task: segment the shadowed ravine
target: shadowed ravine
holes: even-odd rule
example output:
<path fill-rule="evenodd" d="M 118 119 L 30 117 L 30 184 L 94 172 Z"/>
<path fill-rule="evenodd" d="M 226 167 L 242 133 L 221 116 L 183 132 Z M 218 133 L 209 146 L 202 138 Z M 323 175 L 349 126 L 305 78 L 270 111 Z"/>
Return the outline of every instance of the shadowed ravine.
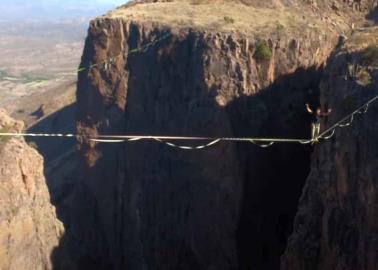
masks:
<path fill-rule="evenodd" d="M 0 268 L 10 269 L 101 270 L 252 270 L 378 270 L 378 230 L 377 191 L 378 145 L 377 104 L 372 104 L 365 111 L 339 121 L 377 94 L 378 70 L 378 27 L 373 26 L 376 21 L 377 0 L 346 1 L 258 0 L 233 1 L 143 0 L 130 3 L 91 21 L 78 73 L 76 100 L 56 97 L 58 103 L 70 105 L 50 115 L 43 105 L 35 112 L 37 117 L 45 116 L 29 131 L 45 133 L 76 133 L 76 138 L 32 138 L 44 157 L 46 180 L 43 176 L 42 158 L 20 138 L 2 139 L 0 145 L 5 157 L 0 162 L 0 240 Z M 301 142 L 278 142 L 266 148 L 259 147 L 255 141 L 221 141 L 206 149 L 184 150 L 151 139 L 106 143 L 89 139 L 98 135 L 136 135 L 279 138 L 308 140 L 313 119 L 305 109 L 305 104 L 331 112 L 320 121 L 323 130 L 331 125 L 337 127 L 329 138 L 308 144 Z M 22 123 L 11 119 L 0 110 L 0 130 L 22 131 Z M 173 141 L 178 144 L 193 147 L 209 141 Z"/>
<path fill-rule="evenodd" d="M 175 231 L 173 236 L 182 240 L 161 239 L 155 245 L 167 248 L 167 253 L 157 255 L 156 259 L 164 259 L 160 264 L 165 265 L 174 263 L 176 269 L 192 269 L 199 265 L 197 259 L 190 254 L 191 247 L 185 245 L 187 231 L 184 227 L 191 215 L 200 215 L 198 227 L 190 230 L 205 229 L 204 224 L 208 224 L 209 230 L 226 222 L 234 223 L 235 263 L 239 269 L 250 269 L 255 266 L 261 269 L 278 269 L 280 257 L 285 249 L 287 239 L 291 232 L 292 224 L 303 185 L 309 171 L 311 147 L 302 145 L 275 145 L 265 150 L 248 143 L 225 143 L 206 150 L 191 152 L 169 148 L 156 142 L 136 142 L 117 145 L 100 145 L 103 156 L 92 169 L 95 175 L 100 171 L 106 170 L 106 176 L 93 185 L 101 185 L 101 193 L 109 185 L 109 181 L 126 170 L 128 174 L 138 175 L 137 181 L 150 175 L 156 180 L 146 182 L 141 192 L 145 193 L 146 206 L 154 207 L 155 215 L 145 229 L 155 228 L 160 231 L 145 236 L 156 240 Z M 292 75 L 280 79 L 269 88 L 250 98 L 237 99 L 224 109 L 215 105 L 206 107 L 206 114 L 217 118 L 207 120 L 219 123 L 230 121 L 229 131 L 219 135 L 241 137 L 249 135 L 296 138 L 308 138 L 310 123 L 302 105 L 306 102 L 316 102 L 317 85 L 321 72 L 312 69 L 299 71 Z M 82 236 L 81 226 L 90 220 L 93 227 L 101 225 L 100 217 L 94 215 L 98 206 L 94 197 L 89 196 L 87 188 L 77 186 L 78 193 L 73 206 L 58 205 L 58 213 L 64 212 L 64 216 L 79 215 L 80 219 L 67 218 L 65 224 L 68 230 L 55 254 L 63 252 L 68 246 L 71 252 L 81 246 L 76 233 Z M 90 247 L 82 248 L 78 252 L 89 252 L 79 259 L 80 269 L 103 269 L 116 268 L 106 256 L 107 244 L 98 239 Z M 237 195 L 232 216 L 224 216 L 224 207 L 217 208 L 217 197 L 221 194 L 212 167 L 230 172 L 229 185 L 238 185 L 237 189 L 231 190 L 223 198 L 226 208 L 230 207 L 231 198 Z M 122 237 L 112 244 L 112 249 L 119 254 L 120 264 L 139 265 L 140 261 L 129 261 L 123 252 L 136 252 L 137 243 L 128 249 L 121 240 L 123 235 L 122 228 L 128 228 L 131 217 L 123 217 L 113 212 L 118 223 L 117 227 L 120 231 L 113 237 Z M 121 178 L 116 187 L 112 188 L 119 198 L 121 205 L 128 203 L 127 195 L 135 191 L 132 183 L 126 178 Z M 133 121 L 133 125 L 139 126 L 138 134 L 150 134 L 141 130 L 149 126 L 143 121 Z M 287 98 L 291 93 L 294 99 L 283 104 L 271 102 L 272 98 L 279 100 L 283 97 Z M 128 171 L 119 161 L 126 156 L 131 163 Z M 204 117 L 196 118 L 193 113 L 190 117 L 190 123 L 203 123 Z M 303 84 L 295 89 L 290 87 L 290 82 L 297 82 L 300 77 Z M 217 166 L 219 149 L 223 152 L 222 163 Z M 175 256 L 174 246 L 178 245 L 178 241 L 182 241 L 181 248 Z M 189 135 L 208 135 L 199 130 Z M 200 245 L 209 245 L 208 240 L 198 240 Z M 99 248 L 98 256 L 92 256 L 94 247 Z M 206 204 L 214 210 L 202 210 Z M 152 245 L 151 240 L 145 240 L 148 247 Z M 142 173 L 134 172 L 140 165 Z M 169 217 L 162 226 L 158 224 L 165 219 Z M 142 119 L 148 119 L 148 116 L 138 116 Z M 174 230 L 168 230 L 169 226 L 174 226 Z M 216 181 L 212 185 L 207 181 Z M 279 104 L 274 107 L 268 104 Z M 261 120 L 262 114 L 266 119 Z M 87 178 L 94 179 L 94 175 Z M 205 234 L 212 234 L 210 230 Z"/>
<path fill-rule="evenodd" d="M 239 159 L 243 160 L 243 190 L 237 236 L 239 263 L 240 269 L 279 269 L 280 258 L 286 246 L 286 241 L 292 230 L 292 224 L 297 208 L 302 189 L 310 169 L 310 158 L 312 147 L 299 144 L 276 144 L 269 148 L 262 148 L 242 143 L 238 145 Z M 318 85 L 322 72 L 315 69 L 308 70 L 299 70 L 292 75 L 280 78 L 268 88 L 251 98 L 238 99 L 227 108 L 232 116 L 232 123 L 235 136 L 240 137 L 248 136 L 258 130 L 254 125 L 258 125 L 261 115 L 265 115 L 267 121 L 260 121 L 262 125 L 261 132 L 255 136 L 283 138 L 308 138 L 310 134 L 310 119 L 302 105 L 307 102 L 315 104 L 318 97 Z"/>
<path fill-rule="evenodd" d="M 119 144 L 99 144 L 96 148 L 84 142 L 81 146 L 78 183 L 65 211 L 70 211 L 66 224 L 67 230 L 61 245 L 54 254 L 55 264 L 60 265 L 60 253 L 67 249 L 79 264 L 79 268 L 113 269 L 139 269 L 143 266 L 155 269 L 199 269 L 203 268 L 232 269 L 248 269 L 253 266 L 262 269 L 277 269 L 291 228 L 301 190 L 309 169 L 310 147 L 300 145 L 278 145 L 268 149 L 261 149 L 250 143 L 222 143 L 206 150 L 194 151 L 181 151 L 156 142 L 141 142 Z M 248 136 L 300 138 L 308 138 L 310 123 L 303 106 L 307 102 L 316 103 L 318 92 L 317 86 L 322 72 L 316 68 L 299 69 L 292 74 L 279 77 L 270 86 L 253 95 L 235 98 L 225 106 L 216 102 L 226 97 L 216 97 L 216 86 L 209 89 L 204 77 L 208 70 L 216 76 L 221 76 L 224 58 L 209 60 L 217 65 L 216 69 L 203 66 L 203 58 L 209 49 L 206 37 L 190 32 L 184 38 L 167 40 L 145 52 L 128 57 L 124 67 L 120 62 L 114 68 L 121 70 L 94 72 L 96 84 L 87 79 L 85 74 L 81 75 L 78 85 L 78 108 L 79 132 L 92 132 L 91 122 L 96 124 L 102 134 L 142 134 L 214 136 Z M 84 66 L 98 39 L 87 38 L 87 53 L 83 57 Z M 135 26 L 130 26 L 130 47 L 135 46 L 139 29 Z M 100 94 L 96 88 L 104 83 L 111 87 L 99 88 L 108 92 Z M 115 94 L 115 98 L 104 98 L 111 93 Z M 125 101 L 123 90 L 128 93 Z M 108 77 L 102 83 L 102 76 Z M 234 47 L 230 41 L 230 51 Z"/>

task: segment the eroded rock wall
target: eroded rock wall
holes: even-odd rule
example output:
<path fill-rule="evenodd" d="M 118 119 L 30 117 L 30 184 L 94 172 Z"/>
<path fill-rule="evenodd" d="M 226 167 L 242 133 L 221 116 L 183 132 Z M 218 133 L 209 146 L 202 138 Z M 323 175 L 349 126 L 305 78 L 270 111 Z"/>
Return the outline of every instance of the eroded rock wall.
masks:
<path fill-rule="evenodd" d="M 50 203 L 50 198 L 43 173 L 43 160 L 36 150 L 26 144 L 24 139 L 0 137 L 0 244 L 0 269 L 5 270 L 9 270 L 28 269 L 32 270 L 39 269 L 53 269 L 52 262 L 50 256 L 54 248 L 58 245 L 60 237 L 63 233 L 63 226 L 57 219 L 55 213 L 55 209 Z M 23 124 L 8 117 L 4 111 L 0 110 L 0 129 L 4 132 L 21 132 Z"/>
<path fill-rule="evenodd" d="M 377 173 L 378 165 L 377 139 L 378 129 L 376 122 L 378 114 L 378 106 L 376 101 L 370 105 L 366 114 L 357 114 L 352 125 L 344 128 L 338 128 L 332 140 L 316 145 L 312 160 L 312 168 L 300 201 L 298 213 L 295 220 L 294 232 L 290 238 L 286 252 L 282 259 L 282 269 L 337 270 L 342 269 L 346 270 L 359 269 L 373 270 L 378 268 L 378 192 L 378 177 Z M 321 85 L 321 104 L 333 108 L 333 112 L 324 126 L 329 126 L 341 119 L 373 97 L 377 95 L 377 68 L 378 50 L 376 46 L 377 34 L 377 28 L 361 29 L 338 51 L 332 57 Z M 347 123 L 352 119 L 348 119 L 343 124 Z"/>
<path fill-rule="evenodd" d="M 272 52 L 271 58 L 260 62 L 255 59 L 257 38 L 240 35 L 171 29 L 154 23 L 125 21 L 120 19 L 96 19 L 91 25 L 82 62 L 83 67 L 120 54 L 110 65 L 100 66 L 80 75 L 78 86 L 78 131 L 86 135 L 127 133 L 136 134 L 230 136 L 259 135 L 307 137 L 307 124 L 301 104 L 315 96 L 319 70 L 337 42 L 337 34 L 322 34 L 310 32 L 303 36 L 275 35 L 265 41 Z M 78 217 L 67 237 L 76 239 L 82 246 L 75 253 L 82 267 L 93 265 L 118 269 L 127 266 L 131 269 L 235 269 L 239 267 L 240 254 L 237 236 L 241 221 L 241 206 L 244 202 L 245 181 L 250 181 L 256 193 L 265 189 L 264 185 L 258 184 L 264 158 L 267 162 L 275 153 L 263 154 L 261 160 L 250 153 L 260 154 L 248 146 L 249 151 L 235 144 L 224 143 L 205 151 L 191 152 L 179 151 L 155 142 L 139 142 L 109 145 L 83 141 L 81 145 L 83 175 L 75 204 L 83 207 L 74 211 Z M 135 48 L 142 46 L 168 33 L 169 37 L 140 52 L 129 54 Z M 292 129 L 286 123 L 298 119 L 305 129 L 300 131 Z M 278 160 L 285 159 L 285 153 L 302 152 L 298 149 L 282 148 Z M 290 98 L 278 107 L 270 105 L 290 94 Z M 285 117 L 269 122 L 280 112 Z M 249 216 L 247 203 L 244 214 Z M 261 229 L 266 223 L 262 222 L 257 226 Z M 244 261 L 251 256 L 242 255 Z M 258 266 L 266 262 L 253 262 Z M 307 76 L 305 70 L 313 70 Z M 239 247 L 247 250 L 249 246 L 243 246 Z"/>
<path fill-rule="evenodd" d="M 78 180 L 74 190 L 63 203 L 67 231 L 61 244 L 54 254 L 58 266 L 63 259 L 60 248 L 67 247 L 78 269 L 277 269 L 296 210 L 297 201 L 309 169 L 310 148 L 299 145 L 279 145 L 267 150 L 262 150 L 253 145 L 222 143 L 209 149 L 195 152 L 179 151 L 153 141 L 139 141 L 117 144 L 99 144 L 83 138 L 79 143 L 80 151 L 80 164 L 77 175 Z M 79 133 L 85 136 L 95 136 L 99 134 L 137 134 L 144 135 L 247 136 L 308 138 L 310 122 L 304 110 L 305 102 L 317 103 L 319 82 L 323 65 L 339 41 L 338 25 L 325 24 L 321 27 L 306 27 L 301 32 L 270 30 L 257 35 L 238 32 L 220 32 L 181 27 L 172 27 L 147 20 L 134 20 L 105 16 L 91 22 L 81 65 L 91 69 L 79 74 L 77 127 Z"/>

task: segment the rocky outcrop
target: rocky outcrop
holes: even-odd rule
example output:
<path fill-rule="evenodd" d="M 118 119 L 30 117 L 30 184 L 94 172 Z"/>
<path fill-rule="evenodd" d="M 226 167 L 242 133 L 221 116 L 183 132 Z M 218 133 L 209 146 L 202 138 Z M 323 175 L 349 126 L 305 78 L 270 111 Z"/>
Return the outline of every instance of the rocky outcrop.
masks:
<path fill-rule="evenodd" d="M 127 21 L 120 19 L 98 19 L 92 23 L 83 58 L 83 65 L 116 55 L 126 55 L 116 59 L 108 69 L 98 68 L 80 76 L 78 87 L 78 131 L 86 135 L 127 133 L 132 134 L 173 134 L 222 136 L 263 135 L 273 131 L 270 135 L 305 136 L 305 131 L 288 130 L 284 123 L 299 117 L 303 126 L 307 125 L 301 108 L 287 115 L 292 99 L 305 100 L 312 95 L 303 90 L 316 84 L 316 70 L 326 59 L 337 40 L 337 34 L 330 35 L 310 33 L 306 36 L 274 36 L 263 44 L 272 51 L 272 57 L 259 63 L 255 58 L 257 40 L 243 35 L 170 29 L 160 25 Z M 233 144 L 222 144 L 210 150 L 190 153 L 173 150 L 153 142 L 141 142 L 124 145 L 96 145 L 91 142 L 81 142 L 83 179 L 76 204 L 82 205 L 84 196 L 87 211 L 80 212 L 77 230 L 68 232 L 83 245 L 77 259 L 82 259 L 80 267 L 103 263 L 103 267 L 138 269 L 142 268 L 167 269 L 236 269 L 242 260 L 249 260 L 250 253 L 240 255 L 239 248 L 247 251 L 254 238 L 262 238 L 253 231 L 246 244 L 239 234 L 241 207 L 244 202 L 244 181 L 255 183 L 248 188 L 256 191 L 254 203 L 263 193 L 261 166 L 273 153 L 256 160 L 257 151 L 249 149 L 248 154 Z M 277 109 L 269 106 L 271 98 L 281 99 L 290 90 L 293 94 L 281 108 L 288 117 L 268 123 Z M 142 53 L 126 56 L 128 52 L 168 33 L 172 35 Z M 253 101 L 249 98 L 270 87 L 277 78 L 282 78 L 281 83 L 267 90 L 267 95 Z M 260 214 L 258 227 L 261 231 L 268 220 L 261 221 L 266 214 L 257 201 L 255 207 Z M 309 76 L 293 74 L 299 69 L 315 69 Z M 294 151 L 281 149 L 282 153 Z M 246 207 L 244 215 L 250 216 Z M 265 262 L 254 262 L 261 266 Z M 272 97 L 274 90 L 278 95 Z"/>
<path fill-rule="evenodd" d="M 298 270 L 302 269 L 343 270 L 361 269 L 372 270 L 378 268 L 378 213 L 377 209 L 378 201 L 378 179 L 376 171 L 378 167 L 377 137 L 378 131 L 376 120 L 378 113 L 378 105 L 377 101 L 369 106 L 369 111 L 365 114 L 356 116 L 352 126 L 337 130 L 333 139 L 316 146 L 312 159 L 311 171 L 306 183 L 299 205 L 299 210 L 295 220 L 294 232 L 290 238 L 288 246 L 282 262 L 282 269 Z M 329 126 L 357 108 L 376 95 L 378 78 L 377 65 L 378 61 L 377 34 L 377 28 L 358 30 L 343 47 L 334 54 L 326 71 L 326 75 L 321 84 L 321 101 L 323 105 L 334 108 L 334 112 L 325 125 Z"/>
<path fill-rule="evenodd" d="M 58 244 L 60 236 L 63 234 L 63 225 L 57 220 L 54 207 L 50 203 L 50 199 L 49 195 L 43 174 L 43 160 L 36 150 L 26 144 L 23 139 L 2 137 L 0 140 L 0 244 L 0 269 L 5 270 L 9 270 L 28 269 L 32 270 L 39 269 L 52 269 L 52 265 L 50 257 L 52 251 Z M 12 119 L 7 116 L 4 111 L 0 110 L 0 130 L 8 132 L 21 132 L 24 123 Z"/>
<path fill-rule="evenodd" d="M 210 6 L 189 4 L 182 0 L 184 9 L 174 2 L 129 5 L 91 22 L 81 66 L 90 66 L 94 63 L 101 63 L 79 75 L 77 96 L 78 104 L 77 124 L 79 133 L 84 135 L 79 144 L 80 154 L 79 178 L 72 194 L 64 203 L 67 229 L 61 247 L 66 246 L 79 269 L 277 269 L 296 210 L 297 201 L 309 169 L 310 148 L 299 145 L 279 145 L 263 152 L 254 145 L 223 143 L 204 151 L 191 152 L 179 151 L 151 141 L 142 141 L 120 144 L 98 144 L 84 138 L 101 134 L 249 136 L 308 138 L 310 123 L 304 112 L 304 103 L 309 102 L 316 103 L 318 96 L 318 85 L 323 65 L 339 41 L 340 31 L 348 29 L 349 22 L 343 21 L 332 24 L 306 5 L 299 14 L 297 9 L 264 10 L 268 15 L 260 16 L 253 6 L 239 6 L 235 3 L 213 9 L 216 16 L 202 17 Z M 233 21 L 222 13 L 245 10 L 252 10 L 253 16 Z M 280 25 L 274 17 L 290 14 L 291 24 Z M 54 254 L 58 266 L 62 259 L 59 247 Z M 186 16 L 177 19 L 173 10 Z M 188 20 L 197 17 L 189 27 Z"/>

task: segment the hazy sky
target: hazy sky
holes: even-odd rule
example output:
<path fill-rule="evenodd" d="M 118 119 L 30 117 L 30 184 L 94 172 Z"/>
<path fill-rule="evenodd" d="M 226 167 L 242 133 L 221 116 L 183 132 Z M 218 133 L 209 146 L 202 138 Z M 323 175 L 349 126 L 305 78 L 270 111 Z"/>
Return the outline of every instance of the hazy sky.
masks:
<path fill-rule="evenodd" d="M 127 2 L 127 0 L 0 0 L 0 20 L 65 20 L 96 17 L 103 14 L 107 11 Z"/>
<path fill-rule="evenodd" d="M 1 0 L 1 6 L 18 6 L 21 8 L 24 6 L 53 6 L 51 5 L 64 7 L 65 6 L 114 6 L 122 4 L 129 1 L 125 0 Z"/>

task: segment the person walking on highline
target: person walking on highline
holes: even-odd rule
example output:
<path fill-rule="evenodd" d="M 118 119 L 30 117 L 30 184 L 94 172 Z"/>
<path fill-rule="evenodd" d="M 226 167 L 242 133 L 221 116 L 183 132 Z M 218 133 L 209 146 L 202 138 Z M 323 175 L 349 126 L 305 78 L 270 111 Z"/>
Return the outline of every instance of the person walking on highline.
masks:
<path fill-rule="evenodd" d="M 327 117 L 332 111 L 332 109 L 328 109 L 327 111 L 322 111 L 321 107 L 319 107 L 315 110 L 311 109 L 310 105 L 307 102 L 306 104 L 306 108 L 307 112 L 314 116 L 313 118 L 313 122 L 311 126 L 312 127 L 311 132 L 311 136 L 312 144 L 318 142 L 319 135 L 320 133 L 321 119 Z"/>

